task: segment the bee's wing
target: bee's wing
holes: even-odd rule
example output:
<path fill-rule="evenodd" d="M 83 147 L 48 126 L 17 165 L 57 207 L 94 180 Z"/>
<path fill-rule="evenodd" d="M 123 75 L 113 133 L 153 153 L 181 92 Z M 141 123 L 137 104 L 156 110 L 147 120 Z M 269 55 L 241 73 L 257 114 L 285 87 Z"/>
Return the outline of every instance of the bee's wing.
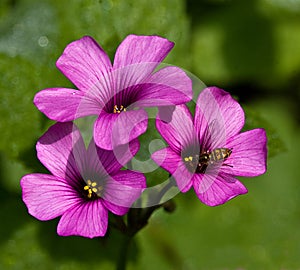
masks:
<path fill-rule="evenodd" d="M 225 128 L 221 121 L 217 119 L 213 119 L 211 122 L 209 122 L 201 139 L 201 151 L 211 151 L 217 148 L 223 148 L 226 142 L 226 137 Z"/>

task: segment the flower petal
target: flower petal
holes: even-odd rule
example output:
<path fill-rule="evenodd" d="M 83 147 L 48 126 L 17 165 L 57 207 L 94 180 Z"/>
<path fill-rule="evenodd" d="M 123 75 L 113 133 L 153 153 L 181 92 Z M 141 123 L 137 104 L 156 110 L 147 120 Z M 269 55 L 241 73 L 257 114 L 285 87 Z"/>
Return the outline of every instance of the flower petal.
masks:
<path fill-rule="evenodd" d="M 172 113 L 171 117 L 168 116 L 166 111 L 164 116 L 161 111 L 156 122 L 156 126 L 159 132 L 173 150 L 179 155 L 181 155 L 181 151 L 192 143 L 196 143 L 196 135 L 194 129 L 191 115 L 188 109 L 185 105 L 178 105 Z M 166 119 L 170 120 L 170 117 L 171 121 L 166 122 L 162 119 Z"/>
<path fill-rule="evenodd" d="M 116 101 L 122 102 L 119 104 L 124 105 L 125 103 L 128 107 L 132 103 L 136 101 L 136 96 L 141 90 L 143 84 L 148 78 L 157 65 L 156 63 L 141 62 L 143 63 L 139 63 L 133 64 L 115 69 L 112 71 L 111 76 L 113 79 L 113 88 L 111 96 L 112 99 L 113 95 L 114 94 L 120 98 L 116 98 Z"/>
<path fill-rule="evenodd" d="M 138 139 L 132 141 L 128 144 L 121 145 L 117 147 L 112 150 L 105 150 L 101 148 L 97 147 L 93 140 L 90 143 L 87 152 L 87 158 L 86 171 L 98 172 L 100 175 L 103 171 L 106 175 L 110 174 L 111 175 L 116 173 L 134 157 L 138 151 L 140 146 Z"/>
<path fill-rule="evenodd" d="M 111 177 L 107 179 L 105 186 L 103 197 L 104 200 L 103 203 L 107 208 L 115 214 L 119 215 L 123 215 L 127 212 L 127 208 L 131 207 L 133 203 L 137 200 L 143 191 L 146 186 L 146 181 L 145 176 L 141 173 L 130 171 L 124 170 L 126 171 L 121 171 Z"/>
<path fill-rule="evenodd" d="M 98 115 L 100 111 L 99 105 L 97 104 L 95 100 L 86 97 L 84 92 L 72 89 L 58 88 L 52 88 L 43 90 L 37 93 L 34 98 L 34 102 L 35 106 L 49 118 L 56 121 L 62 122 L 71 121 L 80 117 L 91 115 Z"/>
<path fill-rule="evenodd" d="M 87 91 L 91 89 L 111 71 L 112 67 L 111 63 L 109 58 L 102 48 L 98 45 L 94 39 L 88 36 L 86 36 L 69 44 L 65 49 L 63 53 L 57 61 L 56 65 L 66 77 L 82 91 Z"/>
<path fill-rule="evenodd" d="M 176 104 L 180 103 L 184 103 L 185 100 L 191 100 L 191 82 L 184 72 L 175 67 L 164 69 L 152 78 L 151 74 L 160 62 L 155 61 L 155 55 L 151 55 L 147 56 L 140 52 L 140 55 L 135 55 L 138 57 L 133 59 L 130 58 L 127 64 L 125 62 L 119 66 L 114 64 L 114 68 L 110 75 L 113 81 L 112 85 L 110 98 L 112 99 L 113 95 L 120 96 L 113 99 L 121 103 L 118 105 L 124 105 L 129 106 L 134 103 L 132 106 L 140 107 L 139 106 L 143 105 L 138 103 L 140 94 L 144 91 L 144 88 L 150 88 L 145 95 L 147 96 L 140 95 L 146 100 L 144 106 L 157 106 L 159 105 L 155 100 L 151 102 L 152 96 L 148 96 L 155 90 L 153 96 L 164 105 L 173 103 L 167 101 L 171 99 L 173 100 L 177 97 L 178 99 Z M 169 85 L 168 90 L 172 90 L 171 95 L 164 95 L 162 98 L 157 92 L 158 84 L 162 84 L 163 81 L 165 88 L 168 83 Z M 176 87 L 173 81 L 176 77 L 176 81 L 181 83 Z M 164 82 L 164 77 L 168 77 L 168 81 Z M 141 48 L 141 50 L 147 50 L 150 48 Z M 182 86 L 182 91 L 177 89 Z M 118 57 L 118 50 L 116 53 L 116 57 Z M 173 94 L 177 95 L 172 99 Z M 152 86 L 156 84 L 156 88 Z M 181 77 L 179 79 L 175 76 Z M 161 86 L 159 89 L 163 89 Z"/>
<path fill-rule="evenodd" d="M 170 173 L 174 178 L 180 191 L 185 192 L 189 190 L 192 184 L 192 182 L 193 174 L 188 171 L 185 165 L 182 161 L 182 158 L 175 152 L 170 148 L 172 147 L 168 147 L 157 151 L 152 154 L 151 158 L 161 167 Z"/>
<path fill-rule="evenodd" d="M 174 43 L 164 38 L 157 36 L 146 36 L 128 35 L 122 42 L 119 46 L 116 52 L 113 65 L 114 69 L 127 66 L 134 64 L 141 63 L 157 63 L 157 65 L 165 58 L 174 45 Z M 150 68 L 154 69 L 156 66 Z M 153 71 L 151 70 L 149 74 Z"/>
<path fill-rule="evenodd" d="M 104 236 L 107 230 L 108 222 L 108 212 L 102 204 L 101 199 L 97 199 L 89 202 L 83 202 L 74 206 L 64 213 L 59 222 L 57 229 L 58 234 L 62 236 L 67 236 L 74 235 L 86 237 L 91 238 L 102 236 Z"/>
<path fill-rule="evenodd" d="M 199 199 L 205 204 L 209 206 L 216 206 L 222 204 L 235 197 L 239 195 L 247 193 L 247 190 L 242 183 L 237 180 L 232 176 L 223 173 L 217 174 L 219 175 L 213 174 L 195 174 L 193 180 L 193 186 L 196 193 Z"/>
<path fill-rule="evenodd" d="M 230 166 L 223 166 L 221 170 L 227 173 L 238 176 L 244 176 L 248 177 L 257 176 L 265 173 L 266 169 L 267 147 L 266 148 L 267 140 L 266 133 L 264 129 L 256 129 L 248 131 L 239 134 L 231 138 L 225 147 L 232 149 L 232 153 L 225 163 Z"/>
<path fill-rule="evenodd" d="M 233 99 L 228 92 L 225 91 L 216 87 L 208 87 L 201 92 L 198 98 L 195 111 L 194 125 L 200 139 L 206 150 L 211 150 L 219 147 L 223 147 L 228 139 L 229 138 L 237 134 L 242 128 L 244 124 L 244 113 L 238 102 Z"/>
<path fill-rule="evenodd" d="M 176 105 L 171 105 L 169 106 L 164 106 L 158 107 L 158 114 L 157 118 L 158 118 L 162 121 L 166 123 L 168 123 L 172 121 L 173 113 L 176 108 Z"/>
<path fill-rule="evenodd" d="M 176 67 L 166 67 L 156 72 L 150 77 L 141 85 L 142 89 L 138 89 L 137 94 L 137 100 L 136 104 L 138 107 L 143 106 L 157 106 L 176 105 L 186 103 L 191 100 L 193 95 L 192 90 L 192 82 L 190 78 L 180 69 Z"/>
<path fill-rule="evenodd" d="M 23 200 L 27 207 L 30 214 L 36 218 L 40 220 L 49 220 L 60 216 L 75 204 L 77 204 L 79 200 L 76 192 L 69 184 L 66 180 L 51 175 L 41 174 L 30 174 L 24 176 L 21 180 L 22 196 Z"/>
<path fill-rule="evenodd" d="M 65 123 L 57 123 L 50 127 L 46 133 L 38 140 L 36 147 L 37 151 L 37 155 L 39 159 L 48 170 L 54 175 L 62 178 L 76 181 L 80 176 L 78 169 L 78 164 L 80 164 L 85 157 L 86 153 L 85 147 L 80 133 L 76 126 L 71 122 L 67 122 Z"/>
<path fill-rule="evenodd" d="M 147 131 L 148 114 L 142 109 L 140 110 L 135 110 L 123 112 L 119 114 L 110 113 L 102 112 L 99 117 L 96 121 L 94 128 L 94 136 L 95 142 L 99 147 L 107 150 L 111 150 L 120 145 L 125 144 L 136 138 L 142 134 Z"/>

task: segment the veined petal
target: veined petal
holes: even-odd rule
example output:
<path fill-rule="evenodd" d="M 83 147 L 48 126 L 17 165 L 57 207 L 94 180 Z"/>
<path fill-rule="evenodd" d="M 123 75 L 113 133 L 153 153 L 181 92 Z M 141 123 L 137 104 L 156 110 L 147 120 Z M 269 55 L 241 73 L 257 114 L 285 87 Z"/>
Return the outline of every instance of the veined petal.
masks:
<path fill-rule="evenodd" d="M 24 176 L 21 180 L 22 196 L 23 200 L 27 207 L 30 214 L 36 218 L 40 220 L 49 220 L 60 216 L 69 209 L 69 208 L 78 203 L 79 199 L 76 192 L 69 184 L 66 180 L 51 175 L 41 174 L 30 174 Z"/>
<path fill-rule="evenodd" d="M 118 146 L 122 144 L 126 144 L 132 140 L 135 139 L 142 134 L 147 130 L 148 116 L 146 112 L 142 109 L 138 110 L 135 110 L 123 112 L 119 114 L 110 113 L 102 112 L 97 120 L 96 120 L 94 128 L 94 138 L 95 142 L 99 147 L 107 150 L 111 150 Z"/>
<path fill-rule="evenodd" d="M 188 171 L 185 165 L 182 160 L 181 156 L 179 155 L 170 148 L 172 147 L 168 147 L 157 151 L 152 154 L 151 158 L 161 167 L 170 173 L 174 178 L 180 191 L 185 192 L 189 190 L 192 184 L 192 182 L 193 174 Z"/>
<path fill-rule="evenodd" d="M 69 44 L 65 49 L 63 53 L 57 61 L 56 65 L 67 78 L 82 91 L 89 91 L 111 71 L 112 67 L 111 63 L 109 58 L 102 48 L 98 45 L 94 39 L 88 36 L 86 36 Z"/>
<path fill-rule="evenodd" d="M 55 176 L 61 177 L 61 178 L 75 181 L 79 178 L 80 174 L 78 170 L 78 163 L 82 162 L 81 158 L 85 158 L 86 152 L 83 140 L 79 131 L 75 125 L 71 122 L 64 123 L 57 123 L 50 127 L 46 133 L 38 140 L 36 147 L 37 151 L 37 155 L 39 159 L 48 170 Z"/>
<path fill-rule="evenodd" d="M 225 173 L 221 173 L 217 175 L 213 174 L 195 174 L 193 180 L 193 186 L 197 196 L 203 203 L 209 206 L 216 206 L 222 204 L 235 197 L 239 195 L 247 193 L 247 190 L 242 183 L 237 180 L 232 176 L 224 174 Z"/>
<path fill-rule="evenodd" d="M 138 151 L 140 146 L 139 141 L 136 139 L 127 144 L 121 145 L 116 147 L 112 150 L 105 150 L 101 148 L 97 147 L 93 140 L 90 142 L 87 152 L 87 162 L 86 167 L 88 171 L 99 172 L 104 172 L 111 175 L 116 173 L 127 163 L 135 156 Z"/>
<path fill-rule="evenodd" d="M 119 171 L 118 173 L 107 179 L 105 186 L 103 197 L 104 200 L 103 203 L 109 210 L 118 215 L 122 215 L 127 212 L 125 208 L 129 208 L 139 197 L 143 191 L 146 187 L 146 181 L 145 176 L 141 173 L 130 171 L 125 170 L 123 171 Z"/>
<path fill-rule="evenodd" d="M 267 146 L 266 147 L 267 141 L 266 133 L 264 129 L 256 129 L 248 131 L 239 134 L 231 138 L 225 147 L 232 149 L 232 153 L 225 163 L 231 166 L 223 166 L 222 171 L 232 175 L 249 177 L 256 176 L 263 174 L 266 170 Z"/>
<path fill-rule="evenodd" d="M 174 45 L 174 43 L 164 38 L 156 36 L 146 36 L 128 35 L 122 42 L 119 46 L 116 52 L 113 65 L 114 69 L 127 66 L 134 64 L 141 63 L 157 63 L 157 65 L 165 58 Z M 156 67 L 154 65 L 153 69 Z M 151 69 L 150 73 L 153 71 Z"/>
<path fill-rule="evenodd" d="M 35 106 L 49 118 L 56 121 L 62 122 L 71 121 L 80 117 L 91 115 L 98 115 L 100 111 L 99 105 L 96 102 L 96 101 L 87 97 L 84 92 L 72 89 L 60 88 L 52 88 L 43 90 L 37 93 L 34 98 L 34 102 Z"/>
<path fill-rule="evenodd" d="M 159 115 L 156 121 L 156 126 L 159 132 L 173 150 L 179 155 L 183 149 L 196 141 L 196 135 L 194 129 L 191 115 L 188 109 L 185 105 L 178 105 L 173 112 L 170 112 L 171 116 L 169 117 L 166 115 L 159 114 Z M 171 121 L 167 122 L 163 121 L 161 118 L 170 120 L 171 117 Z M 164 113 L 167 114 L 167 112 Z"/>
<path fill-rule="evenodd" d="M 69 209 L 64 213 L 59 222 L 57 229 L 57 233 L 62 236 L 67 236 L 74 235 L 86 237 L 91 238 L 102 236 L 104 236 L 107 230 L 108 222 L 108 212 L 102 204 L 101 199 L 88 202 L 82 202 Z"/>
<path fill-rule="evenodd" d="M 113 84 L 114 86 L 113 90 L 113 94 L 121 93 L 122 98 L 120 100 L 124 105 L 124 101 L 129 103 L 136 102 L 136 95 L 140 92 L 144 82 L 147 80 L 151 73 L 157 65 L 156 61 L 155 63 L 142 62 L 128 65 L 123 67 L 116 68 L 112 71 L 111 75 L 113 78 Z M 112 99 L 112 94 L 111 97 Z"/>
<path fill-rule="evenodd" d="M 202 145 L 204 145 L 207 150 L 210 150 L 219 147 L 223 147 L 228 139 L 229 138 L 239 133 L 244 124 L 244 113 L 239 103 L 232 98 L 229 93 L 216 87 L 208 87 L 199 94 L 195 110 L 194 124 Z"/>
<path fill-rule="evenodd" d="M 141 89 L 138 89 L 137 94 L 137 100 L 136 104 L 138 107 L 143 106 L 157 106 L 176 105 L 185 103 L 189 102 L 192 98 L 192 81 L 183 71 L 177 67 L 166 67 L 161 69 L 153 74 L 141 85 Z"/>

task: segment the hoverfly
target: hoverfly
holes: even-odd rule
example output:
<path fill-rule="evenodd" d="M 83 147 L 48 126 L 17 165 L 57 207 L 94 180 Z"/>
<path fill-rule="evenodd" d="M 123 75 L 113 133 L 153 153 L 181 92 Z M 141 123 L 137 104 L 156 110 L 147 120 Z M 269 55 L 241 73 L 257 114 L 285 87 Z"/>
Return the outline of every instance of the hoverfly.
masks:
<path fill-rule="evenodd" d="M 231 154 L 232 153 L 232 149 L 226 148 L 217 148 L 210 151 L 206 151 L 201 154 L 200 155 L 198 161 L 198 165 L 195 172 L 204 173 L 208 166 L 211 165 L 223 163 Z M 225 164 L 222 165 L 230 166 L 231 165 Z"/>
<path fill-rule="evenodd" d="M 200 149 L 200 154 L 196 154 L 191 156 L 185 157 L 184 160 L 189 170 L 198 173 L 204 173 L 209 166 L 214 165 L 219 165 L 232 166 L 222 163 L 232 154 L 232 149 L 227 148 L 223 147 L 219 147 L 213 148 L 212 142 L 222 142 L 224 138 L 223 139 L 224 134 L 220 134 L 220 130 L 223 130 L 218 126 L 218 122 L 215 119 L 208 125 L 204 133 L 203 138 Z M 212 150 L 206 150 L 212 148 Z"/>

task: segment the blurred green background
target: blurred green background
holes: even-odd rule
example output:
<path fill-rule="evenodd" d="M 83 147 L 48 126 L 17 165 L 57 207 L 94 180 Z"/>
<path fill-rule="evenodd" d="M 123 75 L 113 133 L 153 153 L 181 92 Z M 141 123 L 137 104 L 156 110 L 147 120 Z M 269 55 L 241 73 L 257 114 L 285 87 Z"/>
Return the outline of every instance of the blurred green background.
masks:
<path fill-rule="evenodd" d="M 300 181 L 299 158 L 300 142 L 299 138 L 300 64 L 300 0 L 151 0 L 74 0 L 70 1 L 50 0 L 0 0 L 0 213 L 0 269 L 114 269 L 118 255 L 120 236 L 113 230 L 107 238 L 90 240 L 77 237 L 60 237 L 56 235 L 57 221 L 41 222 L 28 215 L 27 210 L 22 201 L 19 180 L 26 173 L 45 171 L 36 158 L 35 143 L 51 123 L 33 106 L 32 101 L 34 94 L 44 88 L 57 86 L 72 87 L 71 83 L 56 69 L 55 62 L 67 44 L 85 35 L 92 35 L 112 57 L 116 48 L 125 36 L 131 33 L 149 35 L 157 34 L 174 41 L 176 45 L 164 62 L 186 68 L 198 77 L 207 85 L 216 85 L 230 92 L 238 98 L 246 110 L 247 117 L 247 128 L 264 127 L 268 130 L 270 156 L 267 174 L 253 179 L 241 179 L 250 192 L 219 207 L 211 208 L 201 204 L 193 192 L 178 195 L 175 199 L 177 210 L 171 214 L 158 210 L 151 218 L 148 226 L 138 233 L 130 248 L 129 269 L 210 269 L 214 270 L 249 269 L 300 269 Z"/>

